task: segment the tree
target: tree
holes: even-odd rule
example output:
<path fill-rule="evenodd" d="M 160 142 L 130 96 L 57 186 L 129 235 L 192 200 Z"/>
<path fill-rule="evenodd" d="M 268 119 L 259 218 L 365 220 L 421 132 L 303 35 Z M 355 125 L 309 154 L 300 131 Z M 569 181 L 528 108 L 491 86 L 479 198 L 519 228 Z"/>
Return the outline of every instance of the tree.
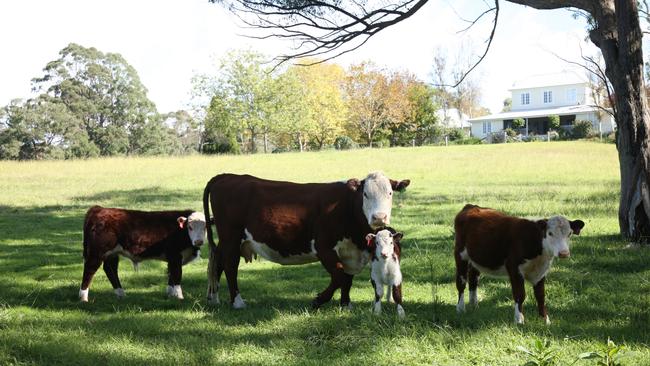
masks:
<path fill-rule="evenodd" d="M 389 111 L 386 104 L 388 95 L 388 81 L 384 74 L 373 64 L 369 62 L 364 62 L 356 65 L 352 65 L 348 71 L 348 75 L 346 79 L 346 95 L 348 102 L 349 120 L 349 131 L 350 135 L 357 133 L 365 140 L 367 146 L 372 147 L 377 136 L 386 132 L 387 125 L 389 117 Z"/>
<path fill-rule="evenodd" d="M 560 116 L 558 115 L 552 115 L 548 116 L 549 129 L 552 130 L 557 130 L 560 126 Z"/>
<path fill-rule="evenodd" d="M 601 51 L 606 65 L 605 73 L 612 86 L 615 95 L 614 106 L 618 126 L 617 139 L 621 179 L 621 192 L 619 210 L 619 226 L 622 235 L 634 241 L 650 242 L 650 168 L 649 119 L 643 73 L 642 32 L 640 25 L 638 4 L 636 0 L 506 0 L 512 3 L 530 6 L 537 9 L 573 9 L 577 15 L 587 18 L 589 38 Z M 386 2 L 328 2 L 305 0 L 210 0 L 222 3 L 251 25 L 258 26 L 280 37 L 291 37 L 301 45 L 294 53 L 280 56 L 279 61 L 306 56 L 328 53 L 328 59 L 362 46 L 368 39 L 383 30 L 407 19 L 420 10 L 429 0 L 398 0 Z M 494 5 L 479 15 L 476 21 L 490 13 L 494 14 L 493 22 L 484 53 L 464 75 L 481 62 L 489 50 L 497 28 L 499 12 L 499 0 L 494 0 Z"/>
<path fill-rule="evenodd" d="M 512 110 L 512 98 L 508 97 L 509 98 L 504 99 L 503 103 L 503 107 L 501 112 L 508 112 Z"/>
<path fill-rule="evenodd" d="M 347 107 L 343 98 L 343 88 L 345 80 L 345 72 L 339 65 L 327 63 L 319 63 L 310 67 L 292 66 L 289 71 L 296 74 L 302 85 L 302 93 L 307 109 L 307 114 L 301 124 L 309 127 L 309 135 L 314 147 L 320 149 L 327 145 L 333 144 L 336 138 L 342 134 L 347 113 Z"/>
<path fill-rule="evenodd" d="M 43 70 L 44 74 L 40 77 L 32 79 L 33 89 L 61 102 L 71 114 L 81 121 L 91 143 L 98 147 L 101 155 L 111 155 L 141 152 L 143 146 L 147 145 L 154 149 L 150 142 L 138 140 L 147 136 L 139 131 L 150 127 L 145 126 L 158 118 L 155 106 L 146 96 L 147 91 L 140 81 L 136 71 L 121 55 L 113 53 L 104 53 L 94 48 L 88 48 L 72 43 L 59 52 L 59 58 L 48 63 Z"/>
<path fill-rule="evenodd" d="M 430 86 L 421 82 L 415 82 L 408 87 L 407 94 L 410 107 L 409 112 L 404 121 L 391 129 L 391 138 L 394 145 L 421 145 L 431 142 L 442 133 L 436 112 L 440 108 L 434 101 L 435 90 Z"/>

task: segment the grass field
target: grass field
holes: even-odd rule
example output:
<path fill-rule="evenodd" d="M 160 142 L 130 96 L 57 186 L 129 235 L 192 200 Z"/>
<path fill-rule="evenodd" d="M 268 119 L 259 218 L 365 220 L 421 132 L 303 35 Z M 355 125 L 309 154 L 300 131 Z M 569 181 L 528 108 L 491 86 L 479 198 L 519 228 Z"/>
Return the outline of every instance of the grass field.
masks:
<path fill-rule="evenodd" d="M 162 158 L 124 158 L 63 162 L 0 162 L 0 364 L 94 365 L 151 364 L 342 364 L 517 365 L 530 359 L 516 347 L 531 348 L 535 341 L 548 338 L 560 364 L 570 365 L 580 353 L 600 350 L 609 338 L 626 346 L 624 365 L 650 365 L 650 249 L 629 248 L 618 236 L 619 171 L 615 146 L 588 142 L 543 143 L 385 149 L 338 152 L 245 156 Z M 271 179 L 324 182 L 356 177 L 381 169 L 393 178 L 410 178 L 411 186 L 395 199 L 392 225 L 404 233 L 403 265 L 406 320 L 398 321 L 393 305 L 385 306 L 382 316 L 371 315 L 372 290 L 368 270 L 356 277 L 351 294 L 354 310 L 340 311 L 337 299 L 316 312 L 307 308 L 314 295 L 328 284 L 329 279 L 321 265 L 281 266 L 262 261 L 240 265 L 240 288 L 249 308 L 237 312 L 226 304 L 210 307 L 205 302 L 207 258 L 184 267 L 184 301 L 173 301 L 165 297 L 166 275 L 163 262 L 144 262 L 137 273 L 124 258 L 119 269 L 127 298 L 117 301 L 103 271 L 98 271 L 90 291 L 90 303 L 80 304 L 77 297 L 82 272 L 81 233 L 84 212 L 92 204 L 143 209 L 201 208 L 201 195 L 206 180 L 221 172 L 247 173 Z M 561 214 L 587 222 L 581 236 L 572 238 L 572 258 L 555 262 L 546 284 L 551 327 L 536 316 L 532 287 L 527 284 L 526 325 L 514 326 L 510 288 L 505 280 L 484 278 L 479 288 L 480 307 L 459 317 L 455 309 L 452 219 L 456 212 L 467 202 L 495 208 L 517 215 L 537 217 Z M 228 299 L 224 277 L 220 297 Z M 594 365 L 594 361 L 580 360 L 576 365 Z"/>

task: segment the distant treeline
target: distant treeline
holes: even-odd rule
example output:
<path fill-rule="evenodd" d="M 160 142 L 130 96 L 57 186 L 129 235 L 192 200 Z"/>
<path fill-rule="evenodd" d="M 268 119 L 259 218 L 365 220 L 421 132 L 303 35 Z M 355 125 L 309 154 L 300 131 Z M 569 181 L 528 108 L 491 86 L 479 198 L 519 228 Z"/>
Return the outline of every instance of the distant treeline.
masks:
<path fill-rule="evenodd" d="M 447 135 L 454 139 L 464 138 L 462 131 L 444 128 L 435 112 L 442 107 L 451 108 L 455 97 L 444 89 L 430 87 L 408 72 L 382 70 L 368 61 L 345 69 L 335 64 L 306 60 L 302 63 L 316 63 L 310 67 L 294 65 L 274 68 L 260 54 L 250 51 L 233 51 L 222 59 L 215 73 L 195 76 L 193 82 L 193 110 L 160 114 L 150 99 L 136 72 L 121 55 L 71 44 L 60 51 L 59 58 L 47 64 L 42 76 L 32 79 L 32 86 L 36 96 L 27 100 L 15 100 L 0 110 L 0 159 L 63 159 L 121 155 L 178 155 L 196 152 L 209 153 L 246 153 L 314 150 L 333 147 L 343 149 L 359 146 L 406 146 L 433 143 Z"/>

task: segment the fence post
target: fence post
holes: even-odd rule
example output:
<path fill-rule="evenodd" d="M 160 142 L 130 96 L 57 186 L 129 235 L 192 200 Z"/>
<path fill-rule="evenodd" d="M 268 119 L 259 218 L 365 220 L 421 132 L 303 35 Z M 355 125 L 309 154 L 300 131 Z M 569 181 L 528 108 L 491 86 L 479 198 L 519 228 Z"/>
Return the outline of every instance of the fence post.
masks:
<path fill-rule="evenodd" d="M 448 146 L 448 137 L 449 136 L 445 135 L 445 146 Z"/>
<path fill-rule="evenodd" d="M 507 143 L 507 133 L 504 129 L 503 134 L 504 132 L 504 143 Z"/>

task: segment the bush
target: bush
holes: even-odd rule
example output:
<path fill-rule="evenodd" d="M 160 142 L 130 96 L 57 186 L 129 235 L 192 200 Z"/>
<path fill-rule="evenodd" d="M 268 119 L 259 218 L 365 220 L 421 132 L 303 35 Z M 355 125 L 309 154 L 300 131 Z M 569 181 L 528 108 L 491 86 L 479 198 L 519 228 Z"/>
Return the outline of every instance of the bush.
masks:
<path fill-rule="evenodd" d="M 446 132 L 447 136 L 448 136 L 450 141 L 454 141 L 461 140 L 467 137 L 465 131 L 461 128 L 449 128 Z"/>
<path fill-rule="evenodd" d="M 240 154 L 240 149 L 239 144 L 235 137 L 217 137 L 214 141 L 206 142 L 203 147 L 203 153 L 208 154 Z"/>
<path fill-rule="evenodd" d="M 341 136 L 336 138 L 334 145 L 337 150 L 343 150 L 354 149 L 358 148 L 358 144 L 351 138 L 347 136 Z"/>
<path fill-rule="evenodd" d="M 482 142 L 483 141 L 479 138 L 475 137 L 469 137 L 460 140 L 456 140 L 455 143 L 455 144 L 460 145 L 468 145 L 481 144 Z"/>
<path fill-rule="evenodd" d="M 514 137 L 518 135 L 517 131 L 516 131 L 511 128 L 507 128 L 503 131 L 510 137 Z"/>
<path fill-rule="evenodd" d="M 517 118 L 512 121 L 512 128 L 515 129 L 519 129 L 524 127 L 525 125 L 525 120 L 522 118 Z"/>
<path fill-rule="evenodd" d="M 559 115 L 550 115 L 549 117 L 548 115 L 549 129 L 553 130 L 557 130 L 560 126 L 560 119 Z"/>
<path fill-rule="evenodd" d="M 571 133 L 573 138 L 580 139 L 588 137 L 593 131 L 593 126 L 591 121 L 585 120 L 579 120 L 575 121 Z"/>

